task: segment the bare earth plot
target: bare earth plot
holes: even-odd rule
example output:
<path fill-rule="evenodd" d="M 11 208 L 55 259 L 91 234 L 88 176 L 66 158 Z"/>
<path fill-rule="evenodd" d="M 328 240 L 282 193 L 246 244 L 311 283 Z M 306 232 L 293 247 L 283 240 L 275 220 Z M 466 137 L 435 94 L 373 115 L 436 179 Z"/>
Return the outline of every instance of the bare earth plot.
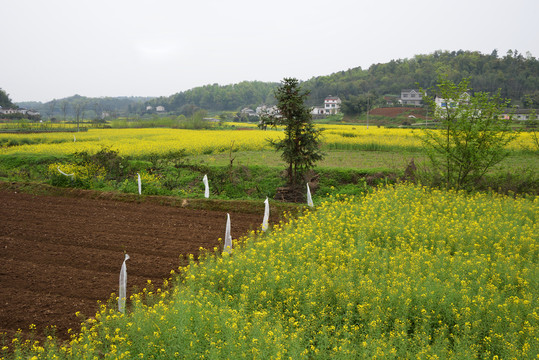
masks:
<path fill-rule="evenodd" d="M 0 188 L 0 333 L 7 333 L 8 338 L 12 337 L 20 327 L 25 333 L 31 324 L 36 325 L 38 335 L 48 326 L 55 325 L 57 337 L 68 338 L 67 329 L 79 330 L 81 320 L 74 315 L 78 310 L 87 317 L 93 316 L 98 309 L 98 300 L 105 302 L 113 292 L 118 292 L 119 271 L 126 251 L 131 259 L 127 261 L 128 283 L 128 297 L 135 287 L 141 290 L 149 279 L 158 286 L 170 275 L 170 271 L 183 265 L 180 254 L 198 254 L 199 247 L 210 248 L 220 245 L 217 239 L 225 237 L 226 212 L 188 209 L 147 203 L 128 202 L 100 199 L 31 195 Z M 260 225 L 263 214 L 257 215 L 230 212 L 233 238 L 237 238 Z"/>

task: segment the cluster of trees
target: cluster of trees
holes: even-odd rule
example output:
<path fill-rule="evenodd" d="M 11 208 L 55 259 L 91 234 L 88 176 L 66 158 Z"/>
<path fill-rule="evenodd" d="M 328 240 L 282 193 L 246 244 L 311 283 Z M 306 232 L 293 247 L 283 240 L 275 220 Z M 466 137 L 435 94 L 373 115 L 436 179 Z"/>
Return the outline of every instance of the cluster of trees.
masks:
<path fill-rule="evenodd" d="M 472 88 L 467 78 L 455 83 L 446 76 L 440 76 L 434 92 L 445 99 L 453 99 L 459 105 L 442 107 L 432 114 L 440 125 L 438 129 L 424 129 L 422 138 L 425 150 L 430 162 L 430 168 L 423 170 L 423 179 L 432 185 L 461 190 L 473 190 L 492 167 L 500 163 L 509 153 L 506 147 L 518 135 L 511 131 L 511 120 L 500 116 L 508 105 L 508 101 L 501 98 L 500 91 L 493 93 L 478 91 L 468 95 Z M 309 108 L 305 104 L 309 91 L 302 88 L 296 78 L 285 78 L 275 93 L 279 115 L 262 117 L 262 126 L 284 126 L 285 135 L 283 139 L 270 142 L 276 150 L 281 152 L 282 159 L 288 163 L 288 186 L 297 187 L 306 171 L 314 167 L 316 162 L 324 158 L 319 146 L 320 130 L 314 128 Z M 436 107 L 434 96 L 426 94 L 421 88 L 427 106 Z"/>
<path fill-rule="evenodd" d="M 233 111 L 238 110 L 243 107 L 255 107 L 263 103 L 274 103 L 273 92 L 279 85 L 279 83 L 269 83 L 257 81 L 245 81 L 237 84 L 227 85 L 222 86 L 217 84 L 209 85 L 198 87 L 166 97 L 155 98 L 147 102 L 147 105 L 154 106 L 162 105 L 169 111 L 183 113 L 186 106 L 194 106 L 205 109 L 223 111 Z"/>
<path fill-rule="evenodd" d="M 10 99 L 8 94 L 1 88 L 0 89 L 0 105 L 1 107 L 6 109 L 9 108 L 17 108 L 17 106 L 16 105 L 12 103 L 11 99 Z"/>
<path fill-rule="evenodd" d="M 341 105 L 341 110 L 344 114 L 351 115 L 360 115 L 367 112 L 371 109 L 379 107 L 385 104 L 383 97 L 378 96 L 372 92 L 356 95 L 350 95 L 346 97 L 343 101 Z"/>
<path fill-rule="evenodd" d="M 443 186 L 449 188 L 470 190 L 474 189 L 489 170 L 508 156 L 507 144 L 514 140 L 518 134 L 511 131 L 511 120 L 500 116 L 509 102 L 501 98 L 500 91 L 492 93 L 480 91 L 467 95 L 472 89 L 469 78 L 456 83 L 448 79 L 448 76 L 440 76 L 434 91 L 445 99 L 452 99 L 458 102 L 458 106 L 446 106 L 434 112 L 433 116 L 441 126 L 436 130 L 424 129 L 422 140 L 431 165 L 424 173 L 424 179 L 436 186 Z M 315 166 L 316 162 L 324 158 L 319 145 L 321 130 L 314 127 L 309 107 L 305 104 L 310 91 L 304 89 L 295 78 L 285 78 L 280 86 L 274 92 L 280 114 L 264 116 L 260 127 L 284 125 L 285 138 L 269 141 L 288 165 L 287 175 L 289 187 L 297 189 L 305 172 Z M 426 94 L 421 88 L 427 106 L 436 107 L 434 96 Z"/>

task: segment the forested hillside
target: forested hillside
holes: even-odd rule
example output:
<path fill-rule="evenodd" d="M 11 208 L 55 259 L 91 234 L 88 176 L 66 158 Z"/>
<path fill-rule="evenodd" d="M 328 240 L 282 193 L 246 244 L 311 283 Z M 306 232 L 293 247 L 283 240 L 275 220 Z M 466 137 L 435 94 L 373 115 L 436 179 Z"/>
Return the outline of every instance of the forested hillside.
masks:
<path fill-rule="evenodd" d="M 401 89 L 421 87 L 427 89 L 435 85 L 440 75 L 447 75 L 449 79 L 458 82 L 463 78 L 470 77 L 472 88 L 476 91 L 494 92 L 500 89 L 503 97 L 512 99 L 514 103 L 521 103 L 527 95 L 535 105 L 539 107 L 539 61 L 529 54 L 525 56 L 515 50 L 501 57 L 494 51 L 489 55 L 468 51 L 439 51 L 426 55 L 418 55 L 410 59 L 401 59 L 382 64 L 375 64 L 365 71 L 359 67 L 325 76 L 315 77 L 304 82 L 304 86 L 311 91 L 309 105 L 322 104 L 325 97 L 329 95 L 338 96 L 345 101 L 358 100 L 368 92 L 375 99 L 387 94 L 400 95 Z M 245 106 L 253 107 L 260 104 L 273 102 L 272 93 L 278 83 L 243 82 L 235 85 L 220 86 L 216 84 L 196 88 L 170 96 L 151 100 L 150 105 L 162 105 L 171 111 L 181 111 L 183 106 L 192 105 L 210 110 L 236 110 Z"/>
<path fill-rule="evenodd" d="M 450 80 L 457 82 L 469 76 L 471 86 L 474 91 L 494 92 L 500 89 L 502 97 L 511 99 L 513 105 L 520 105 L 524 107 L 539 107 L 539 60 L 529 54 L 524 55 L 515 50 L 500 56 L 495 50 L 489 55 L 474 51 L 460 51 L 438 51 L 425 55 L 417 55 L 410 59 L 401 59 L 382 64 L 375 64 L 364 70 L 359 67 L 341 71 L 330 75 L 315 77 L 303 82 L 305 88 L 312 92 L 307 105 L 321 105 L 325 97 L 329 95 L 339 96 L 343 101 L 343 109 L 350 113 L 359 113 L 363 110 L 360 104 L 370 100 L 370 108 L 383 104 L 383 95 L 400 95 L 401 89 L 421 87 L 427 89 L 434 86 L 441 75 L 447 75 Z M 46 116 L 50 114 L 60 118 L 65 115 L 74 117 L 78 113 L 88 118 L 96 117 L 103 112 L 113 115 L 138 114 L 145 114 L 147 106 L 164 106 L 166 112 L 189 114 L 198 108 L 214 111 L 236 111 L 244 107 L 255 107 L 261 104 L 274 104 L 273 92 L 280 84 L 255 81 L 245 81 L 237 84 L 227 85 L 214 84 L 198 87 L 171 95 L 157 98 L 87 98 L 78 96 L 46 103 L 18 103 L 19 106 L 31 108 L 39 111 Z"/>
<path fill-rule="evenodd" d="M 317 77 L 306 82 L 306 86 L 311 89 L 312 99 L 320 104 L 326 94 L 336 95 L 344 99 L 366 93 L 371 93 L 378 96 L 390 94 L 400 95 L 401 89 L 421 87 L 427 89 L 435 85 L 439 76 L 446 74 L 451 81 L 458 82 L 468 76 L 471 80 L 471 86 L 474 91 L 481 91 L 494 92 L 500 89 L 502 97 L 511 99 L 516 104 L 524 102 L 523 106 L 539 106 L 539 61 L 530 55 L 524 56 L 516 51 L 509 51 L 504 57 L 499 57 L 495 50 L 489 55 L 485 55 L 478 52 L 462 51 L 438 51 L 428 55 L 418 55 L 411 59 L 393 60 L 389 63 L 372 65 L 368 70 L 356 68 L 326 76 Z"/>
<path fill-rule="evenodd" d="M 163 97 L 152 99 L 147 103 L 151 106 L 156 106 L 160 105 L 165 107 L 167 111 L 189 112 L 186 108 L 192 105 L 201 108 L 209 110 L 237 110 L 243 107 L 255 107 L 263 103 L 271 103 L 274 101 L 273 96 L 273 90 L 279 86 L 279 83 L 268 83 L 256 81 L 249 82 L 245 81 L 237 84 L 227 85 L 223 86 L 216 84 L 199 87 L 175 94 L 169 97 Z"/>

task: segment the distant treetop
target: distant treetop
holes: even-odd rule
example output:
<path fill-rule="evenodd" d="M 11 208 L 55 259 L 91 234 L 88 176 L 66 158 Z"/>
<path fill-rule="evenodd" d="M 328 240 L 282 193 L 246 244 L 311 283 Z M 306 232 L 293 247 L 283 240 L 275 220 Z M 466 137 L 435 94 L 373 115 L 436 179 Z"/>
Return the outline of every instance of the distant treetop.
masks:
<path fill-rule="evenodd" d="M 8 94 L 1 88 L 0 89 L 0 107 L 5 108 L 3 109 L 12 108 L 17 108 L 17 106 L 16 105 L 12 103 L 11 99 L 10 99 Z"/>

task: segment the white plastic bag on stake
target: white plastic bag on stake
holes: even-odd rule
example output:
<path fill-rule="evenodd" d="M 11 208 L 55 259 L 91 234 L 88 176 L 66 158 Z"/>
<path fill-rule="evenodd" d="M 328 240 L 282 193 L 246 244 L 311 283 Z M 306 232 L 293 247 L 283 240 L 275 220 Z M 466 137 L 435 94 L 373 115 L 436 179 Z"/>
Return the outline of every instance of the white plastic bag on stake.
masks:
<path fill-rule="evenodd" d="M 75 175 L 73 174 L 68 174 L 60 170 L 59 166 L 58 169 L 58 171 L 62 174 L 66 176 L 70 176 L 72 177 Z"/>
<path fill-rule="evenodd" d="M 264 200 L 265 206 L 265 211 L 263 220 L 262 225 L 262 230 L 265 231 L 268 229 L 269 213 L 269 201 L 267 197 L 265 201 Z"/>
<path fill-rule="evenodd" d="M 141 177 L 139 173 L 137 173 L 138 177 L 138 190 L 140 196 L 141 194 Z"/>
<path fill-rule="evenodd" d="M 128 254 L 125 254 L 125 258 L 122 264 L 121 269 L 119 280 L 119 291 L 118 308 L 121 313 L 125 313 L 126 295 L 127 276 L 126 265 L 126 261 L 130 258 Z"/>
<path fill-rule="evenodd" d="M 74 138 L 74 142 L 76 142 L 76 138 L 74 134 L 73 136 Z"/>
<path fill-rule="evenodd" d="M 209 188 L 208 179 L 207 175 L 204 175 L 203 180 L 203 182 L 205 186 L 205 198 L 209 198 Z"/>
<path fill-rule="evenodd" d="M 313 207 L 314 205 L 312 199 L 310 190 L 309 185 L 307 182 L 307 202 L 308 206 Z"/>
<path fill-rule="evenodd" d="M 225 232 L 224 246 L 224 250 L 222 251 L 230 253 L 232 249 L 232 242 L 231 231 L 230 216 L 227 212 L 227 220 Z"/>

